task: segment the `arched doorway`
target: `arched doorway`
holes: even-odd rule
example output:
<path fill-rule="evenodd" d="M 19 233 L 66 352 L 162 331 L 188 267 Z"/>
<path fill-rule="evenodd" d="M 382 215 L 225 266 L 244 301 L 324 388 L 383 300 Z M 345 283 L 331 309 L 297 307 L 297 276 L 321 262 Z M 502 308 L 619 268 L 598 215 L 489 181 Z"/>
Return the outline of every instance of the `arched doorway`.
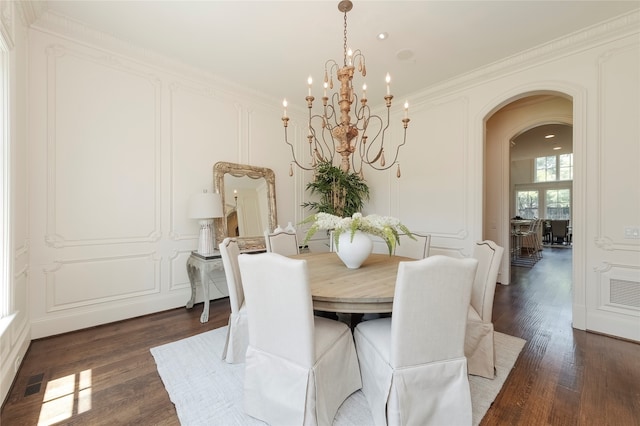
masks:
<path fill-rule="evenodd" d="M 505 248 L 505 256 L 502 263 L 499 281 L 504 284 L 510 284 L 510 224 L 509 219 L 515 214 L 511 202 L 514 191 L 511 179 L 511 144 L 514 138 L 530 129 L 550 123 L 573 125 L 573 102 L 566 94 L 548 93 L 527 93 L 515 96 L 503 103 L 485 117 L 485 134 L 483 224 L 483 237 L 497 242 Z"/>
<path fill-rule="evenodd" d="M 509 246 L 510 234 L 510 153 L 510 142 L 513 137 L 526 129 L 532 128 L 541 123 L 562 123 L 573 126 L 574 175 L 573 182 L 573 222 L 572 227 L 574 238 L 572 249 L 572 296 L 573 300 L 572 313 L 572 324 L 574 328 L 586 330 L 586 294 L 584 277 L 585 259 L 585 245 L 582 237 L 585 211 L 582 207 L 585 198 L 583 181 L 585 176 L 585 141 L 582 136 L 586 131 L 585 102 L 584 91 L 570 85 L 559 85 L 555 83 L 546 83 L 547 89 L 531 88 L 530 90 L 516 89 L 504 94 L 485 109 L 482 121 L 484 134 L 482 218 L 483 228 L 483 238 L 492 239 L 505 248 Z M 506 250 L 498 280 L 503 284 L 510 284 L 510 272 L 509 251 Z M 556 90 L 549 89 L 556 86 Z"/>

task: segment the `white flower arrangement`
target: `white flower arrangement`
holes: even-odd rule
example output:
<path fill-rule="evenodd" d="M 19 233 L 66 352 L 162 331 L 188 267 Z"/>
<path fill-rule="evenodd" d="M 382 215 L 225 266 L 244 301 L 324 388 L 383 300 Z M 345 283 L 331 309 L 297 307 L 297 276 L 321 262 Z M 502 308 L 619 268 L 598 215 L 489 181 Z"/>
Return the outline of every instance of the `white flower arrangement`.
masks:
<path fill-rule="evenodd" d="M 411 238 L 415 239 L 408 228 L 400 222 L 397 218 L 373 214 L 365 216 L 358 212 L 349 217 L 344 218 L 326 213 L 318 213 L 305 219 L 301 224 L 313 222 L 313 224 L 306 235 L 303 245 L 307 243 L 314 234 L 319 230 L 332 230 L 336 250 L 338 250 L 339 238 L 342 233 L 350 231 L 352 241 L 356 231 L 360 231 L 381 237 L 386 243 L 389 250 L 389 254 L 392 255 L 397 244 L 399 244 L 399 230 Z"/>

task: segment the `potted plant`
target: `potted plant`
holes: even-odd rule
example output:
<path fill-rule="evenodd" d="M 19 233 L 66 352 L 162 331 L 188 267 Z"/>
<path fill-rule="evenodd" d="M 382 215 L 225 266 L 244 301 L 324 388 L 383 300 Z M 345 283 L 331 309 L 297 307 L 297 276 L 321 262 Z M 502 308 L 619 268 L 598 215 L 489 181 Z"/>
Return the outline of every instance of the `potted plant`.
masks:
<path fill-rule="evenodd" d="M 345 172 L 340 168 L 329 162 L 323 162 L 316 168 L 314 180 L 308 183 L 306 189 L 312 194 L 319 194 L 320 198 L 319 201 L 309 201 L 302 204 L 302 206 L 320 213 L 326 213 L 341 217 L 351 217 L 353 214 L 361 211 L 365 202 L 369 200 L 369 189 L 367 183 L 356 173 Z"/>

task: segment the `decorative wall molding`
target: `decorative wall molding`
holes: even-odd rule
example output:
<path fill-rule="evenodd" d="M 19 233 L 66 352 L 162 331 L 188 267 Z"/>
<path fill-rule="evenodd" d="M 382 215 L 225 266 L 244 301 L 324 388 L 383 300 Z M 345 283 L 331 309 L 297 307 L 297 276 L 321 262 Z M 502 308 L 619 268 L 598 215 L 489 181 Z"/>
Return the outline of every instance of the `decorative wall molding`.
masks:
<path fill-rule="evenodd" d="M 14 260 L 18 260 L 21 257 L 29 253 L 30 245 L 30 241 L 29 239 L 25 239 L 20 246 L 18 244 L 14 252 Z"/>
<path fill-rule="evenodd" d="M 465 74 L 454 76 L 450 80 L 441 82 L 435 87 L 418 93 L 414 97 L 413 106 L 417 105 L 421 100 L 462 91 L 474 86 L 483 85 L 490 81 L 504 77 L 509 74 L 522 71 L 557 59 L 566 56 L 574 55 L 590 48 L 596 43 L 602 43 L 608 40 L 622 37 L 636 32 L 640 21 L 640 11 L 635 11 L 617 18 L 612 19 L 575 32 L 552 41 L 521 52 Z"/>
<path fill-rule="evenodd" d="M 475 166 L 469 139 L 470 117 L 468 96 L 457 95 L 422 104 L 413 111 L 421 116 L 421 126 L 428 129 L 424 134 L 415 136 L 416 141 L 422 138 L 429 141 L 439 141 L 420 150 L 411 146 L 407 147 L 401 159 L 401 166 L 405 171 L 402 177 L 402 191 L 397 186 L 397 212 L 390 213 L 403 218 L 403 222 L 413 229 L 417 229 L 413 222 L 423 223 L 423 217 L 429 217 L 428 228 L 421 227 L 420 231 L 429 233 L 434 236 L 458 240 L 467 240 L 472 218 L 470 202 L 472 191 L 476 191 L 471 182 Z M 441 175 L 449 177 L 440 184 L 437 201 L 429 195 L 429 199 L 435 201 L 425 203 L 417 198 L 428 195 L 424 192 L 424 186 L 419 180 L 407 182 L 406 170 L 419 170 L 426 167 L 421 179 L 428 179 Z M 449 156 L 460 159 L 455 171 L 428 157 L 437 155 Z M 393 171 L 391 181 L 400 184 Z M 451 215 L 450 208 L 455 205 L 455 214 Z M 376 185 L 374 176 L 372 185 Z"/>
<path fill-rule="evenodd" d="M 16 280 L 19 279 L 23 277 L 25 278 L 28 277 L 29 265 L 27 265 L 29 264 L 25 265 L 19 270 L 15 272 L 13 276 L 15 281 Z"/>
<path fill-rule="evenodd" d="M 181 290 L 190 287 L 190 283 L 188 279 L 186 263 L 191 254 L 192 250 L 174 250 L 168 259 L 169 271 L 169 291 Z M 178 281 L 176 271 L 180 270 L 181 268 L 188 280 Z M 185 263 L 178 263 L 178 259 Z"/>
<path fill-rule="evenodd" d="M 106 34 L 88 26 L 83 23 L 53 12 L 47 11 L 33 24 L 32 28 L 55 36 L 73 40 L 73 41 L 84 40 L 85 45 L 116 51 L 126 56 L 132 57 L 158 68 L 200 82 L 204 81 L 224 89 L 223 90 L 254 101 L 259 100 L 266 105 L 272 105 L 273 99 L 262 93 L 216 75 L 210 72 L 202 70 L 138 46 L 128 41 Z"/>
<path fill-rule="evenodd" d="M 225 99 L 223 95 L 217 90 L 211 86 L 205 85 L 190 84 L 173 80 L 168 86 L 169 90 L 169 134 L 171 161 L 170 173 L 172 183 L 170 187 L 170 193 L 169 197 L 171 207 L 176 205 L 174 190 L 175 165 L 174 164 L 175 134 L 175 123 L 174 114 L 176 109 L 175 100 L 176 94 L 182 91 L 211 99 Z M 195 241 L 199 238 L 197 233 L 189 234 L 183 234 L 176 230 L 175 221 L 176 217 L 174 208 L 171 208 L 169 223 L 171 227 L 169 233 L 169 237 L 174 241 L 188 240 Z"/>
<path fill-rule="evenodd" d="M 138 69 L 128 62 L 114 55 L 91 55 L 57 44 L 48 46 L 45 50 L 47 61 L 47 218 L 45 242 L 49 246 L 58 248 L 72 246 L 115 244 L 135 242 L 157 242 L 161 236 L 161 211 L 160 198 L 161 194 L 160 179 L 161 107 L 161 80 L 155 75 Z M 154 174 L 153 178 L 154 208 L 151 230 L 143 234 L 124 237 L 82 238 L 69 238 L 57 232 L 56 207 L 56 178 L 58 171 L 56 162 L 57 138 L 57 78 L 59 61 L 66 57 L 70 57 L 109 69 L 125 73 L 151 85 L 153 93 L 153 103 L 155 122 L 151 130 L 153 134 L 153 148 Z"/>
<path fill-rule="evenodd" d="M 236 98 L 224 91 L 207 85 L 181 81 L 172 81 L 169 85 L 169 109 L 168 113 L 170 154 L 170 183 L 169 200 L 171 207 L 169 221 L 169 237 L 174 241 L 180 241 L 185 240 L 196 241 L 198 236 L 196 227 L 192 227 L 194 233 L 186 233 L 180 230 L 180 219 L 184 219 L 184 215 L 176 214 L 176 210 L 182 206 L 179 194 L 174 193 L 180 178 L 185 178 L 184 166 L 190 166 L 193 170 L 193 165 L 204 166 L 201 159 L 203 155 L 208 155 L 209 161 L 205 169 L 199 168 L 198 170 L 212 171 L 214 163 L 224 158 L 229 160 L 228 151 L 235 150 L 235 141 L 228 137 L 234 137 L 239 139 L 239 130 L 234 132 L 234 119 L 238 122 L 238 126 L 242 126 L 244 106 L 236 102 Z M 195 139 L 207 137 L 206 146 L 208 150 L 200 150 L 193 160 L 185 164 L 184 157 L 180 163 L 176 157 L 176 153 L 185 152 L 185 144 L 194 143 L 191 138 L 185 139 L 185 135 L 193 130 L 178 126 L 185 113 L 193 117 L 193 112 L 185 111 L 184 102 L 203 102 L 197 110 L 201 111 L 203 107 L 211 114 L 211 120 L 221 121 L 211 128 L 209 123 L 202 123 L 204 131 L 197 135 Z M 207 184 L 202 188 L 213 191 L 213 172 L 207 176 Z M 227 129 L 218 129 L 222 123 Z M 224 138 L 225 131 L 230 135 Z M 189 169 L 188 174 L 195 173 Z"/>
<path fill-rule="evenodd" d="M 629 90 L 625 76 L 620 73 L 621 68 L 630 70 L 629 79 L 637 78 L 637 74 L 640 70 L 640 41 L 636 38 L 633 42 L 621 47 L 606 51 L 599 57 L 597 62 L 599 102 L 598 109 L 599 134 L 596 142 L 598 154 L 596 158 L 600 178 L 597 182 L 597 188 L 596 195 L 599 208 L 595 244 L 603 250 L 612 251 L 616 250 L 640 252 L 640 240 L 623 240 L 623 226 L 640 226 L 640 219 L 633 213 L 628 223 L 621 223 L 619 216 L 626 214 L 608 201 L 614 196 L 619 200 L 623 196 L 616 189 L 623 190 L 619 186 L 619 179 L 613 179 L 617 171 L 621 168 L 632 172 L 639 176 L 637 166 L 626 148 L 614 149 L 624 143 L 616 137 L 620 127 L 626 125 L 629 130 L 628 135 L 632 134 L 635 127 L 636 137 L 640 136 L 637 130 L 637 111 L 630 111 L 626 117 L 621 117 L 619 112 L 614 115 L 610 114 L 612 103 L 616 103 L 615 95 Z M 613 64 L 611 72 L 606 68 L 615 60 L 628 61 L 634 64 L 630 67 Z M 615 224 L 618 228 L 617 236 L 604 234 L 613 231 L 610 224 Z M 628 161 L 628 167 L 620 165 L 620 161 Z M 640 106 L 640 101 L 635 98 L 636 107 Z M 633 190 L 633 184 L 629 185 L 628 190 Z M 631 177 L 630 181 L 636 180 Z"/>
<path fill-rule="evenodd" d="M 51 313 L 117 301 L 161 293 L 161 268 L 160 261 L 155 252 L 139 254 L 66 260 L 57 260 L 49 267 L 42 268 L 45 275 L 45 296 L 46 312 Z M 70 268 L 88 267 L 94 269 L 92 281 L 83 280 L 83 286 L 72 291 L 68 289 L 62 290 L 56 279 L 59 274 Z M 122 291 L 118 291 L 113 284 L 119 271 L 125 268 L 128 262 L 137 263 L 139 272 L 146 275 L 151 274 L 146 281 L 152 285 L 144 287 L 144 282 L 117 283 L 121 286 Z M 100 266 L 113 271 L 107 276 L 100 276 Z M 105 285 L 101 287 L 100 280 L 105 281 Z M 87 271 L 82 271 L 85 275 Z"/>

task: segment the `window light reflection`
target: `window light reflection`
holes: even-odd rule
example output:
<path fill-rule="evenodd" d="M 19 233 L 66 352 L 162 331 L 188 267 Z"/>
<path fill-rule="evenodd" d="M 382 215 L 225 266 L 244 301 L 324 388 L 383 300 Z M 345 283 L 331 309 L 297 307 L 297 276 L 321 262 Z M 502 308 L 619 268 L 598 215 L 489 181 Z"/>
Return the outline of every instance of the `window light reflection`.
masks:
<path fill-rule="evenodd" d="M 77 374 L 73 374 L 49 381 L 46 386 L 38 423 L 39 426 L 48 426 L 71 418 L 73 415 L 85 412 L 92 408 L 92 403 L 91 398 L 92 374 L 92 370 L 84 370 Z"/>

